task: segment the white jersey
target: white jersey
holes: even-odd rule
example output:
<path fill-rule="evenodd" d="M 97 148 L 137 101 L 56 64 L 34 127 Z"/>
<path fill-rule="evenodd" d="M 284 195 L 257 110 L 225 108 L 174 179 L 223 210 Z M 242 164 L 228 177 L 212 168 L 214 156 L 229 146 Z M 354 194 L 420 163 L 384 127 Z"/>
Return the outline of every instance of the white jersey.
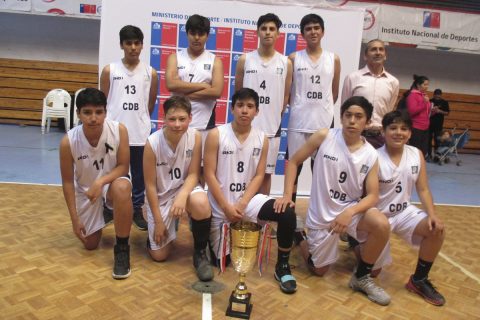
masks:
<path fill-rule="evenodd" d="M 313 171 L 311 195 L 306 222 L 307 227 L 313 229 L 318 229 L 327 228 L 336 217 L 347 208 L 357 203 L 363 195 L 364 189 L 364 182 L 368 174 L 375 163 L 378 156 L 373 147 L 362 138 L 364 144 L 359 149 L 352 153 L 349 151 L 342 134 L 342 129 L 330 129 L 325 139 L 319 148 L 316 156 Z"/>
<path fill-rule="evenodd" d="M 103 125 L 103 131 L 96 147 L 91 146 L 86 137 L 83 131 L 83 125 L 78 126 L 68 131 L 68 137 L 71 151 L 74 162 L 74 181 L 76 194 L 85 193 L 91 186 L 95 180 L 110 173 L 117 166 L 117 153 L 120 142 L 119 124 L 118 122 L 106 119 Z"/>
<path fill-rule="evenodd" d="M 376 207 L 388 217 L 393 216 L 401 212 L 410 205 L 412 191 L 418 179 L 421 167 L 421 163 L 420 150 L 412 146 L 405 145 L 399 165 L 397 167 L 391 160 L 385 146 L 377 150 L 379 155 L 379 201 Z"/>
<path fill-rule="evenodd" d="M 246 140 L 242 143 L 239 142 L 230 123 L 224 125 L 217 127 L 219 134 L 219 142 L 217 160 L 216 177 L 220 185 L 223 194 L 229 203 L 236 203 L 240 198 L 256 173 L 264 144 L 265 135 L 262 131 L 252 128 Z M 214 214 L 224 212 L 217 203 L 209 190 L 208 195 Z"/>
<path fill-rule="evenodd" d="M 156 159 L 156 188 L 160 206 L 164 206 L 167 202 L 175 196 L 183 185 L 187 176 L 191 161 L 195 144 L 196 129 L 189 128 L 183 135 L 174 151 L 169 146 L 164 133 L 164 129 L 159 130 L 147 137 Z"/>
<path fill-rule="evenodd" d="M 312 61 L 305 49 L 296 53 L 293 66 L 293 78 L 292 89 L 290 99 L 290 115 L 288 127 L 289 131 L 312 133 L 322 128 L 330 128 L 333 119 L 334 111 L 334 105 L 332 89 L 332 84 L 335 67 L 335 54 L 331 52 L 323 50 L 319 59 L 315 62 Z"/>
<path fill-rule="evenodd" d="M 214 54 L 206 50 L 198 57 L 194 59 L 191 59 L 186 48 L 177 52 L 177 64 L 178 76 L 182 81 L 194 83 L 205 83 L 212 84 L 212 76 L 215 58 Z M 189 126 L 199 130 L 206 130 L 213 113 L 216 102 L 216 99 L 192 100 L 191 99 L 192 111 L 192 120 Z"/>
<path fill-rule="evenodd" d="M 277 52 L 268 62 L 263 61 L 259 55 L 257 50 L 246 54 L 244 70 L 243 87 L 250 88 L 256 91 L 260 97 L 259 114 L 253 119 L 252 126 L 265 132 L 268 137 L 274 137 L 280 126 L 284 100 L 285 84 L 288 67 L 288 58 Z"/>
<path fill-rule="evenodd" d="M 152 67 L 140 62 L 133 71 L 128 70 L 121 61 L 119 62 L 110 64 L 110 87 L 107 102 L 107 118 L 117 121 L 125 125 L 128 131 L 130 146 L 144 146 L 151 131 L 150 115 L 148 108 L 149 98 L 151 83 Z"/>

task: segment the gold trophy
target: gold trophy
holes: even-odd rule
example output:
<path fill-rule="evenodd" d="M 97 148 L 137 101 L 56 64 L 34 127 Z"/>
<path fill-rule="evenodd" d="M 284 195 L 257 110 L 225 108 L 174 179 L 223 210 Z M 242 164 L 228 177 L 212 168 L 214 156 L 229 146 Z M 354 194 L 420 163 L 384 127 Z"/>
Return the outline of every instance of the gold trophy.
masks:
<path fill-rule="evenodd" d="M 245 282 L 246 273 L 251 270 L 256 260 L 257 250 L 260 233 L 262 228 L 258 223 L 244 221 L 240 221 L 230 225 L 230 250 L 231 260 L 235 269 L 240 275 L 240 279 L 230 297 L 229 304 L 226 314 L 227 316 L 236 318 L 249 319 L 252 309 L 252 304 L 250 303 L 251 295 L 247 290 Z"/>

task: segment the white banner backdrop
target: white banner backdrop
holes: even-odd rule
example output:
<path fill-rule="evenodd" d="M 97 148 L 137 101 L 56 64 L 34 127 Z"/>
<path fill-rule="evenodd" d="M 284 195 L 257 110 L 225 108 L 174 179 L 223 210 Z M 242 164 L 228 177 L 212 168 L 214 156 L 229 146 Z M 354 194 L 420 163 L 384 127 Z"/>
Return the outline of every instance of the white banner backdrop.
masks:
<path fill-rule="evenodd" d="M 313 12 L 319 14 L 325 20 L 325 36 L 322 41 L 322 47 L 338 54 L 341 61 L 341 80 L 347 74 L 358 69 L 358 58 L 360 52 L 364 11 L 358 8 L 316 9 L 292 5 L 278 5 L 274 6 L 232 1 L 179 0 L 172 2 L 153 0 L 142 0 L 132 11 L 131 0 L 104 0 L 101 20 L 99 66 L 100 70 L 108 63 L 120 60 L 124 55 L 119 46 L 119 31 L 124 25 L 131 24 L 140 27 L 144 34 L 144 46 L 140 60 L 149 63 L 159 71 L 160 81 L 159 95 L 152 119 L 162 120 L 161 104 L 170 94 L 165 87 L 165 63 L 169 54 L 187 46 L 187 42 L 184 26 L 189 16 L 196 13 L 208 17 L 211 22 L 211 32 L 206 47 L 220 58 L 224 65 L 224 91 L 221 98 L 217 100 L 216 117 L 217 124 L 228 122 L 230 118 L 228 113 L 229 99 L 233 93 L 236 62 L 242 53 L 254 50 L 259 46 L 256 31 L 256 22 L 259 16 L 272 11 L 279 16 L 283 23 L 280 30 L 281 34 L 275 46 L 280 53 L 287 54 L 304 48 L 305 43 L 300 35 L 299 24 L 302 17 Z M 280 151 L 277 164 L 276 174 L 282 175 L 285 167 L 286 132 L 287 115 L 282 122 L 282 134 Z M 303 171 L 299 186 L 299 194 L 309 194 L 311 177 L 308 163 Z M 283 176 L 275 176 L 272 185 L 272 194 L 280 194 L 283 190 Z M 336 120 L 338 125 L 339 107 L 336 111 Z"/>
<path fill-rule="evenodd" d="M 382 40 L 393 42 L 426 46 L 459 49 L 471 51 L 473 53 L 480 53 L 480 15 L 444 11 L 432 9 L 402 7 L 386 5 L 381 5 L 381 27 L 379 31 L 379 36 Z"/>
<path fill-rule="evenodd" d="M 32 10 L 33 12 L 46 13 L 58 14 L 63 15 L 84 16 L 99 17 L 101 13 L 101 0 L 32 0 L 33 5 Z"/>
<path fill-rule="evenodd" d="M 24 11 L 31 11 L 32 5 L 31 0 L 0 0 L 0 10 Z"/>

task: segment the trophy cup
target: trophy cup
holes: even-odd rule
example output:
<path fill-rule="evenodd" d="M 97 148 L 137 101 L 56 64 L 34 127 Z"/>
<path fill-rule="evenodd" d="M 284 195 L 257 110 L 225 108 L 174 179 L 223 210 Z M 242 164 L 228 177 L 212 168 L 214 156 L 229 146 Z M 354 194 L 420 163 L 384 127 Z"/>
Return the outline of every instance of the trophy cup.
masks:
<path fill-rule="evenodd" d="M 230 249 L 231 260 L 235 269 L 240 275 L 240 279 L 230 297 L 229 304 L 226 314 L 227 316 L 236 318 L 249 319 L 252 309 L 252 304 L 250 303 L 251 295 L 247 290 L 245 279 L 246 273 L 251 270 L 256 260 L 257 250 L 260 233 L 262 227 L 256 223 L 244 221 L 239 221 L 230 226 Z"/>

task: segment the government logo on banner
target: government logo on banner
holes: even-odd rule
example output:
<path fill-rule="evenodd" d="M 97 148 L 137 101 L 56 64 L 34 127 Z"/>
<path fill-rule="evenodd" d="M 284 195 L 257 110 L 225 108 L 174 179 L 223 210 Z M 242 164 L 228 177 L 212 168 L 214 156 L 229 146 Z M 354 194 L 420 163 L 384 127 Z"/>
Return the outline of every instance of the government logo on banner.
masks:
<path fill-rule="evenodd" d="M 424 11 L 423 14 L 423 27 L 430 28 L 440 28 L 440 12 L 426 11 Z"/>

